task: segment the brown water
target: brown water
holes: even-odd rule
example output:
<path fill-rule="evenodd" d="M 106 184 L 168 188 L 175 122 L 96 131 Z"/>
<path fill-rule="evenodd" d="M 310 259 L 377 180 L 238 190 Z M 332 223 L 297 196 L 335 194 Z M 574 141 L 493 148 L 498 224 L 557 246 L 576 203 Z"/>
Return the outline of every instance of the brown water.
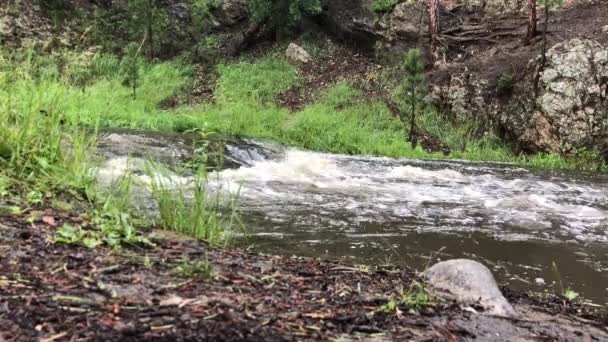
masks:
<path fill-rule="evenodd" d="M 227 193 L 240 192 L 239 205 L 243 220 L 253 237 L 247 241 L 256 250 L 265 252 L 331 258 L 345 258 L 357 264 L 407 264 L 423 270 L 432 254 L 433 260 L 466 257 L 480 260 L 492 269 L 501 282 L 517 288 L 554 292 L 562 286 L 551 283 L 557 281 L 599 304 L 606 304 L 608 292 L 608 232 L 608 179 L 603 175 L 530 171 L 508 165 L 444 161 L 423 161 L 323 154 L 249 142 L 243 145 L 231 144 L 225 150 L 229 158 L 240 161 L 241 168 L 223 170 L 210 175 L 210 188 Z M 101 173 L 105 177 L 124 170 L 125 158 L 119 154 L 110 157 Z M 188 177 L 175 176 L 177 186 L 190 187 Z M 556 275 L 553 264 L 557 265 L 560 275 Z"/>

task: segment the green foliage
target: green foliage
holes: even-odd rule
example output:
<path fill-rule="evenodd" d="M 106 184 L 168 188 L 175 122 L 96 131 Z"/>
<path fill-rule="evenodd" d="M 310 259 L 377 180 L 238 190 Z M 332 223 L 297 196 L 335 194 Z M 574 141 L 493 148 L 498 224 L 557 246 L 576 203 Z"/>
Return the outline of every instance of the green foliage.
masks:
<path fill-rule="evenodd" d="M 399 4 L 399 0 L 373 0 L 371 7 L 371 10 L 376 13 L 386 13 L 392 11 L 394 7 L 398 4 Z"/>
<path fill-rule="evenodd" d="M 284 33 L 284 31 L 298 23 L 303 17 L 318 14 L 321 10 L 320 0 L 252 0 L 249 2 L 251 15 L 256 21 L 261 22 L 268 20 L 273 30 Z"/>
<path fill-rule="evenodd" d="M 557 265 L 554 261 L 551 268 L 554 275 L 557 280 L 557 284 L 559 285 L 559 294 L 565 298 L 571 301 L 575 300 L 579 297 L 579 293 L 578 293 L 574 291 L 570 288 L 565 288 L 563 282 L 562 278 Z"/>
<path fill-rule="evenodd" d="M 197 276 L 201 276 L 208 279 L 212 278 L 213 274 L 213 268 L 212 264 L 208 260 L 206 256 L 204 260 L 192 262 L 185 261 L 177 268 L 177 272 L 183 277 L 190 278 Z"/>
<path fill-rule="evenodd" d="M 496 91 L 499 96 L 507 96 L 511 95 L 514 89 L 515 84 L 515 80 L 513 75 L 509 73 L 505 73 L 501 74 L 497 81 Z"/>
<path fill-rule="evenodd" d="M 141 245 L 153 247 L 153 243 L 136 231 L 131 214 L 130 200 L 131 196 L 130 190 L 132 181 L 130 175 L 126 175 L 121 178 L 112 192 L 105 194 L 95 194 L 98 199 L 97 206 L 91 209 L 90 226 L 88 230 L 78 226 L 65 225 L 57 230 L 54 242 L 61 243 L 82 245 L 88 248 L 93 248 L 103 245 L 111 247 L 119 247 L 124 244 Z M 103 198 L 103 202 L 98 200 Z"/>
<path fill-rule="evenodd" d="M 223 0 L 193 0 L 192 5 L 192 13 L 193 25 L 200 28 L 199 29 L 201 32 L 207 30 L 211 26 L 211 22 L 213 18 L 211 11 L 220 6 Z"/>
<path fill-rule="evenodd" d="M 231 102 L 247 100 L 251 100 L 263 103 L 272 100 L 273 97 L 283 91 L 287 90 L 296 80 L 297 75 L 295 68 L 284 59 L 276 60 L 269 58 L 265 58 L 255 63 L 243 62 L 227 65 L 226 64 L 218 66 L 218 70 L 221 76 L 217 86 L 217 96 L 219 100 L 226 102 Z"/>
<path fill-rule="evenodd" d="M 403 140 L 402 129 L 397 118 L 393 117 L 382 103 L 353 103 L 353 97 L 360 93 L 349 84 L 344 81 L 329 89 L 319 103 L 308 107 L 291 118 L 281 134 L 288 143 L 310 149 L 339 153 L 362 154 L 375 154 L 396 156 L 408 149 Z"/>
<path fill-rule="evenodd" d="M 167 13 L 158 0 L 127 0 L 126 4 L 126 8 L 121 6 L 112 6 L 108 9 L 96 9 L 94 16 L 92 32 L 93 42 L 104 46 L 105 50 L 116 52 L 121 52 L 126 45 L 133 42 L 140 44 L 144 43 L 146 54 L 149 58 L 154 58 L 160 49 L 162 43 L 165 39 L 166 34 L 172 31 L 171 24 Z"/>
<path fill-rule="evenodd" d="M 403 77 L 401 85 L 396 88 L 396 93 L 393 95 L 401 108 L 399 115 L 406 131 L 409 125 L 409 138 L 412 144 L 412 148 L 416 148 L 416 140 L 414 131 L 415 127 L 415 118 L 417 113 L 422 110 L 425 105 L 423 100 L 426 95 L 426 85 L 424 71 L 425 67 L 420 50 L 416 49 L 410 49 L 400 69 L 403 73 Z"/>
<path fill-rule="evenodd" d="M 226 241 L 231 228 L 235 225 L 235 211 L 226 218 L 220 218 L 217 213 L 224 199 L 218 192 L 213 198 L 206 190 L 207 176 L 202 168 L 196 172 L 192 191 L 185 191 L 182 186 L 176 185 L 169 175 L 169 171 L 150 161 L 145 168 L 151 181 L 149 186 L 159 211 L 159 222 L 162 228 L 203 240 L 211 244 L 218 244 Z M 232 208 L 236 208 L 235 199 L 228 199 Z"/>
<path fill-rule="evenodd" d="M 409 313 L 418 315 L 424 309 L 428 307 L 434 306 L 436 302 L 427 289 L 421 284 L 417 282 L 414 282 L 407 291 L 400 291 L 398 297 L 390 301 L 373 312 L 377 313 L 400 314 L 402 310 L 406 310 Z"/>
<path fill-rule="evenodd" d="M 568 288 L 563 292 L 564 297 L 571 301 L 572 301 L 576 300 L 579 296 L 579 293 L 576 292 L 569 288 Z"/>

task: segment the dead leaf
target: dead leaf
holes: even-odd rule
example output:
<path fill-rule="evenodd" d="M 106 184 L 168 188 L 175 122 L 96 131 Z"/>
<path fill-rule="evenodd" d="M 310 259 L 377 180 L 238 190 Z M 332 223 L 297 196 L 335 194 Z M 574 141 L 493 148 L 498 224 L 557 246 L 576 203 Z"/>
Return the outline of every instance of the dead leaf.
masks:
<path fill-rule="evenodd" d="M 43 216 L 42 218 L 42 222 L 49 225 L 54 226 L 56 225 L 56 221 L 54 217 L 50 216 Z"/>
<path fill-rule="evenodd" d="M 193 301 L 191 300 L 187 300 L 179 296 L 173 294 L 166 298 L 160 301 L 160 306 L 183 306 L 181 305 L 185 302 Z"/>
<path fill-rule="evenodd" d="M 314 313 L 309 313 L 302 315 L 309 318 L 321 319 L 325 319 L 333 317 L 333 314 L 330 312 L 318 312 Z"/>

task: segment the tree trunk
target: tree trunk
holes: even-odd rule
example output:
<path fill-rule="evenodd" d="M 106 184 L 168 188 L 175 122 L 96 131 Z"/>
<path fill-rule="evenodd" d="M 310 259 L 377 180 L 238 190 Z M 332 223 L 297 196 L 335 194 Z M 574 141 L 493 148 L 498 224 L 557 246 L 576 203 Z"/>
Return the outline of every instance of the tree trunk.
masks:
<path fill-rule="evenodd" d="M 150 62 L 154 57 L 154 53 L 153 20 L 153 5 L 152 0 L 148 0 L 147 5 L 147 24 L 148 46 L 148 55 Z"/>
<path fill-rule="evenodd" d="M 528 24 L 526 42 L 528 44 L 530 44 L 530 42 L 537 34 L 537 17 L 536 4 L 536 0 L 528 0 Z"/>
<path fill-rule="evenodd" d="M 415 149 L 417 145 L 417 139 L 415 131 L 415 121 L 416 105 L 416 101 L 417 95 L 415 86 L 413 86 L 411 92 L 412 96 L 411 101 L 412 99 L 411 117 L 410 128 L 410 132 L 409 141 L 410 139 L 412 149 Z"/>
<path fill-rule="evenodd" d="M 439 32 L 439 0 L 429 0 L 429 18 L 430 26 L 429 30 L 431 38 L 431 47 L 433 52 L 435 53 L 437 40 Z"/>
<path fill-rule="evenodd" d="M 544 12 L 544 24 L 543 31 L 542 44 L 541 59 L 540 63 L 536 77 L 534 86 L 535 98 L 537 98 L 539 94 L 540 80 L 540 75 L 544 70 L 546 62 L 547 38 L 549 19 L 550 14 L 549 10 L 549 6 L 545 3 Z"/>

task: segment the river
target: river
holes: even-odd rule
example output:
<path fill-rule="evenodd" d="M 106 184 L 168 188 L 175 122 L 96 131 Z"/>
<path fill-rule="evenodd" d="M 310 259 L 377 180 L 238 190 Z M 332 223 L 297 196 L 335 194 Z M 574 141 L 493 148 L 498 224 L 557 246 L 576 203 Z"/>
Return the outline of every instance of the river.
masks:
<path fill-rule="evenodd" d="M 494 164 L 458 161 L 428 161 L 328 154 L 307 151 L 248 140 L 240 140 L 226 145 L 224 154 L 231 167 L 209 173 L 209 186 L 214 192 L 239 193 L 238 206 L 242 219 L 252 238 L 239 242 L 261 252 L 341 259 L 357 264 L 406 264 L 421 270 L 432 260 L 462 257 L 480 260 L 491 268 L 500 282 L 519 289 L 552 292 L 568 287 L 599 304 L 605 304 L 608 293 L 608 232 L 608 176 L 590 173 L 537 171 L 506 164 Z M 132 154 L 131 160 L 142 157 L 144 151 L 164 162 L 187 155 L 188 140 L 178 136 L 146 135 L 121 132 L 112 134 L 111 143 L 101 144 L 107 159 L 100 173 L 108 179 L 125 170 L 127 153 Z M 175 176 L 181 186 L 188 187 L 189 176 Z"/>

